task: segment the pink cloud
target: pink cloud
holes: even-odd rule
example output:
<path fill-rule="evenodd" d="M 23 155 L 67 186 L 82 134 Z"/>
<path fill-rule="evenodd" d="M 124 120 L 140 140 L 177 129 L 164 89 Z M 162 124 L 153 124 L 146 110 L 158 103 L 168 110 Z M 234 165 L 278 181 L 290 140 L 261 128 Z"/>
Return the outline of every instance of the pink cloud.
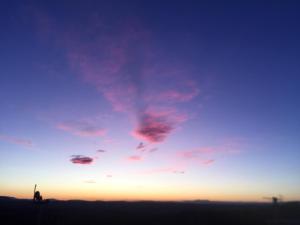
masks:
<path fill-rule="evenodd" d="M 77 33 L 75 27 L 74 31 L 65 31 L 68 37 L 64 46 L 67 50 L 67 58 L 72 69 L 84 80 L 95 86 L 100 93 L 110 102 L 114 110 L 130 113 L 135 110 L 138 104 L 152 105 L 157 100 L 161 101 L 184 102 L 189 101 L 199 94 L 199 90 L 195 82 L 190 81 L 191 72 L 187 72 L 187 65 L 182 65 L 182 68 L 175 68 L 173 63 L 163 63 L 164 58 L 161 54 L 153 44 L 151 33 L 140 24 L 134 21 L 118 23 L 120 25 L 111 26 L 109 22 L 99 21 L 91 23 L 88 23 L 84 29 L 93 30 L 93 24 L 97 24 L 101 23 L 102 28 L 111 31 L 103 32 L 93 33 L 93 38 L 87 42 L 83 42 L 85 32 Z M 157 97 L 150 99 L 145 98 L 149 92 L 153 93 L 157 93 Z M 154 91 L 151 87 L 155 87 Z"/>
<path fill-rule="evenodd" d="M 200 92 L 200 90 L 194 82 L 190 81 L 186 82 L 184 82 L 178 86 L 178 85 L 168 90 L 164 90 L 160 92 L 153 95 L 148 96 L 147 99 L 149 101 L 168 102 L 186 102 L 190 101 L 196 97 Z"/>
<path fill-rule="evenodd" d="M 210 147 L 205 147 L 197 148 L 189 150 L 180 151 L 176 153 L 176 158 L 181 162 L 185 162 L 191 164 L 196 164 L 209 165 L 215 163 L 216 159 L 212 159 L 210 158 L 223 157 L 226 155 L 229 155 L 238 153 L 242 152 L 239 150 L 240 142 L 241 141 L 234 139 L 229 139 L 231 140 L 226 140 L 225 142 L 218 146 Z"/>
<path fill-rule="evenodd" d="M 110 102 L 115 111 L 130 112 L 134 109 L 139 93 L 140 78 L 142 75 L 142 65 L 148 54 L 147 49 L 148 44 L 146 40 L 148 35 L 141 26 L 135 23 L 119 26 L 110 26 L 109 23 L 104 23 L 107 32 L 93 33 L 93 39 L 88 42 L 83 42 L 85 32 L 77 33 L 73 31 L 69 34 L 64 47 L 67 49 L 67 58 L 72 69 L 85 81 L 95 86 L 98 91 Z M 91 25 L 96 23 L 88 23 L 87 28 L 92 29 Z"/>
<path fill-rule="evenodd" d="M 72 155 L 70 161 L 75 164 L 91 164 L 93 162 L 93 158 L 81 155 Z"/>
<path fill-rule="evenodd" d="M 142 119 L 141 120 L 139 125 L 134 132 L 134 135 L 138 138 L 152 143 L 161 142 L 169 135 L 174 128 L 173 124 L 165 117 L 159 116 L 161 117 L 150 115 L 152 114 L 144 114 Z"/>
<path fill-rule="evenodd" d="M 180 122 L 184 122 L 187 118 L 180 118 L 173 115 L 159 115 L 144 111 L 150 107 L 154 107 L 163 106 L 167 107 L 171 106 L 175 111 L 179 111 L 177 104 L 184 102 L 188 102 L 195 98 L 200 92 L 198 85 L 194 80 L 195 75 L 190 65 L 183 62 L 182 58 L 175 58 L 167 53 L 162 52 L 160 47 L 155 45 L 155 38 L 150 31 L 143 26 L 138 20 L 126 19 L 122 21 L 117 21 L 105 20 L 105 17 L 91 16 L 84 19 L 79 26 L 70 24 L 47 26 L 56 28 L 55 32 L 49 32 L 55 34 L 56 44 L 65 50 L 68 63 L 73 72 L 83 81 L 93 86 L 111 105 L 114 111 L 125 112 L 132 118 L 136 116 L 140 120 L 137 126 L 133 132 L 134 136 L 141 140 L 153 143 L 163 142 L 175 129 Z M 105 130 L 93 127 L 89 127 L 89 129 L 84 129 L 64 124 L 59 124 L 58 128 L 80 136 L 101 136 L 105 134 Z M 42 25 L 39 30 L 44 31 Z M 52 21 L 47 19 L 46 24 Z M 54 19 L 51 23 L 55 23 Z"/>
<path fill-rule="evenodd" d="M 139 139 L 152 143 L 156 143 L 163 142 L 171 132 L 175 129 L 176 125 L 177 125 L 185 119 L 184 116 L 178 115 L 174 115 L 176 114 L 172 111 L 157 111 L 149 110 L 144 112 L 138 122 L 138 125 L 133 132 L 133 136 Z"/>
<path fill-rule="evenodd" d="M 135 103 L 137 100 L 137 96 L 136 91 L 137 91 L 133 85 L 129 83 L 130 84 L 125 84 L 119 85 L 121 84 L 115 84 L 110 88 L 100 88 L 101 91 L 105 97 L 111 104 L 112 105 L 114 110 L 116 111 L 123 112 L 129 112 L 133 109 L 135 108 Z"/>
<path fill-rule="evenodd" d="M 104 136 L 106 132 L 106 130 L 102 128 L 97 127 L 89 123 L 81 121 L 67 121 L 69 122 L 64 122 L 59 124 L 55 127 L 61 130 L 69 132 L 74 135 L 85 137 L 97 137 Z"/>
<path fill-rule="evenodd" d="M 132 155 L 134 156 L 130 156 L 126 159 L 129 161 L 140 161 L 144 159 L 142 157 L 137 155 Z"/>
<path fill-rule="evenodd" d="M 169 100 L 184 101 L 188 101 L 195 97 L 196 96 L 198 92 L 185 93 L 177 91 L 178 90 L 171 90 L 167 91 L 161 94 L 160 96 L 162 99 Z"/>
<path fill-rule="evenodd" d="M 218 150 L 216 148 L 210 147 L 204 147 L 200 148 L 191 150 L 183 151 L 178 153 L 179 156 L 186 159 L 191 159 L 200 157 L 204 155 L 209 154 L 216 153 Z"/>
<path fill-rule="evenodd" d="M 15 144 L 20 145 L 26 147 L 33 147 L 33 143 L 32 141 L 28 139 L 18 138 L 13 136 L 3 135 L 0 134 L 0 140 Z"/>

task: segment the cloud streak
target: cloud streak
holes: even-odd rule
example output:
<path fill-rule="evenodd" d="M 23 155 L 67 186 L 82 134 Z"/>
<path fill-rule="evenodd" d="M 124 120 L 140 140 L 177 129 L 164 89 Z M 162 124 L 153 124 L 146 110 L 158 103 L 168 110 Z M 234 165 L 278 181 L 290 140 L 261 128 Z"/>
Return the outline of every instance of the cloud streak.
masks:
<path fill-rule="evenodd" d="M 202 164 L 207 165 L 209 165 L 215 162 L 215 160 L 213 159 L 208 160 L 202 161 Z"/>
<path fill-rule="evenodd" d="M 193 159 L 201 157 L 205 155 L 210 154 L 216 153 L 219 151 L 215 148 L 211 147 L 201 147 L 203 148 L 199 148 L 191 150 L 183 151 L 178 153 L 178 156 L 184 159 Z"/>
<path fill-rule="evenodd" d="M 178 161 L 190 164 L 203 165 L 210 165 L 216 162 L 216 158 L 218 158 L 223 157 L 227 155 L 237 154 L 241 152 L 240 150 L 241 140 L 235 139 L 228 139 L 222 144 L 217 146 L 209 147 L 203 147 L 187 150 L 177 152 L 175 157 Z"/>
<path fill-rule="evenodd" d="M 68 122 L 63 122 L 56 125 L 56 128 L 70 133 L 77 136 L 86 137 L 101 137 L 105 135 L 106 134 L 106 130 L 102 128 L 98 127 L 87 122 L 81 121 L 66 121 Z"/>
<path fill-rule="evenodd" d="M 153 174 L 168 173 L 180 174 L 184 174 L 185 172 L 182 167 L 174 166 L 170 166 L 172 167 L 166 167 L 156 168 L 148 170 L 142 171 L 141 174 L 149 175 Z"/>
<path fill-rule="evenodd" d="M 93 163 L 94 159 L 93 161 L 93 158 L 87 156 L 79 155 L 72 155 L 70 161 L 74 164 L 82 164 L 84 165 Z"/>
<path fill-rule="evenodd" d="M 133 156 L 129 156 L 127 159 L 127 161 L 134 161 L 132 162 L 137 161 L 142 161 L 143 159 L 143 157 L 136 155 L 131 155 Z"/>
<path fill-rule="evenodd" d="M 20 145 L 26 147 L 33 147 L 33 142 L 31 140 L 27 139 L 20 138 L 12 136 L 4 135 L 0 134 L 0 140 L 14 144 Z"/>
<path fill-rule="evenodd" d="M 184 102 L 188 102 L 199 95 L 200 91 L 195 82 L 191 81 L 186 81 L 178 87 L 174 87 L 169 89 L 170 90 L 164 90 L 158 93 L 156 93 L 147 97 L 148 101 L 176 103 Z"/>

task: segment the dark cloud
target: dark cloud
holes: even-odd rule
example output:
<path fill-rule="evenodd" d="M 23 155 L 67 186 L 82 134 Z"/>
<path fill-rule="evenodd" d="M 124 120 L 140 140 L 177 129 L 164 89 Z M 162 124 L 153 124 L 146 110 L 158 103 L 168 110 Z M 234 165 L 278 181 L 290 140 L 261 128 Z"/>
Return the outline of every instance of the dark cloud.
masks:
<path fill-rule="evenodd" d="M 93 162 L 93 158 L 81 155 L 72 155 L 70 161 L 75 164 L 91 164 Z"/>

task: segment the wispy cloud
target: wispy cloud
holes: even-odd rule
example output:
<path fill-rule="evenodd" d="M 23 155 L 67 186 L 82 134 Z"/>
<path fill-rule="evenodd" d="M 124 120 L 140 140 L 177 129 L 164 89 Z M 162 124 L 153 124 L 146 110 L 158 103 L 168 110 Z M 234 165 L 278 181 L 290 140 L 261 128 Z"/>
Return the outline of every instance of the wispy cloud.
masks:
<path fill-rule="evenodd" d="M 141 151 L 145 151 L 146 149 L 146 145 L 142 142 L 140 142 L 136 148 L 137 150 Z"/>
<path fill-rule="evenodd" d="M 226 141 L 219 145 L 215 146 L 201 147 L 188 150 L 186 150 L 180 151 L 176 153 L 176 157 L 178 161 L 188 163 L 186 164 L 206 165 L 210 165 L 216 162 L 216 158 L 218 158 L 234 154 L 241 153 L 240 149 L 241 141 L 236 139 L 227 139 Z"/>
<path fill-rule="evenodd" d="M 151 143 L 146 144 L 143 142 L 141 142 L 137 145 L 136 150 L 142 153 L 152 153 L 158 150 L 158 148 L 157 147 L 153 147 Z"/>
<path fill-rule="evenodd" d="M 141 156 L 135 155 L 131 155 L 133 156 L 130 156 L 126 158 L 128 162 L 129 161 L 139 161 L 143 160 L 143 157 Z"/>
<path fill-rule="evenodd" d="M 12 136 L 4 135 L 0 134 L 0 140 L 14 144 L 20 145 L 26 147 L 33 147 L 33 142 L 31 140 L 27 139 L 20 138 Z"/>
<path fill-rule="evenodd" d="M 155 147 L 150 149 L 149 150 L 150 153 L 158 151 L 158 149 L 159 148 Z"/>
<path fill-rule="evenodd" d="M 64 122 L 57 124 L 56 128 L 70 133 L 74 135 L 85 137 L 100 137 L 105 135 L 106 134 L 106 130 L 100 127 L 98 127 L 87 122 L 83 121 L 66 121 L 68 122 Z"/>
<path fill-rule="evenodd" d="M 45 26 L 38 24 L 40 32 L 55 34 L 55 44 L 66 51 L 66 59 L 72 71 L 83 81 L 92 85 L 110 103 L 115 111 L 127 113 L 132 118 L 137 118 L 137 125 L 133 132 L 135 137 L 144 141 L 154 143 L 163 142 L 175 130 L 178 125 L 187 119 L 179 121 L 175 119 L 179 114 L 180 108 L 177 104 L 186 104 L 198 96 L 201 90 L 195 78 L 197 74 L 189 63 L 185 63 L 183 59 L 162 51 L 156 42 L 153 33 L 137 20 L 126 18 L 121 20 L 95 16 L 88 16 L 75 26 L 71 24 L 63 26 L 52 20 L 53 26 L 50 26 L 51 22 L 50 16 L 46 16 Z M 106 132 L 101 128 L 87 126 L 88 130 L 65 123 L 59 124 L 58 128 L 80 136 L 101 136 Z M 150 113 L 148 109 L 153 107 L 172 108 L 175 113 L 156 116 L 166 109 Z M 55 28 L 55 32 L 44 31 L 45 27 Z"/>
<path fill-rule="evenodd" d="M 106 151 L 102 149 L 99 149 L 95 152 L 100 153 L 105 153 Z"/>
<path fill-rule="evenodd" d="M 216 161 L 213 159 L 209 159 L 211 160 L 205 160 L 201 162 L 202 164 L 207 165 L 214 163 Z"/>
<path fill-rule="evenodd" d="M 93 158 L 87 156 L 79 155 L 72 155 L 70 161 L 75 164 L 91 164 L 93 162 Z"/>
<path fill-rule="evenodd" d="M 162 102 L 169 102 L 173 103 L 186 102 L 190 101 L 194 98 L 199 95 L 200 91 L 198 87 L 195 82 L 189 81 L 188 81 L 181 83 L 180 87 L 173 87 L 173 89 L 165 90 L 161 92 L 152 94 L 153 95 L 147 96 L 147 100 L 149 101 Z"/>
<path fill-rule="evenodd" d="M 184 174 L 185 172 L 182 167 L 179 167 L 175 165 L 176 166 L 166 167 L 156 168 L 148 170 L 146 170 L 139 173 L 147 175 L 153 174 L 168 173 L 180 174 Z"/>
<path fill-rule="evenodd" d="M 203 148 L 199 148 L 190 150 L 182 151 L 178 153 L 178 156 L 183 158 L 185 159 L 189 159 L 198 158 L 208 154 L 216 153 L 219 151 L 215 148 L 211 147 L 201 147 Z"/>

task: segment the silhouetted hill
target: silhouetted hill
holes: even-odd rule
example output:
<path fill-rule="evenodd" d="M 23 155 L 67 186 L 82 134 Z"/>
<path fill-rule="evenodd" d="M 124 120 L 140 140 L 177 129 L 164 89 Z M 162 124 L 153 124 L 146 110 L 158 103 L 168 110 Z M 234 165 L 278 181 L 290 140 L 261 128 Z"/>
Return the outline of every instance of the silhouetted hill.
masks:
<path fill-rule="evenodd" d="M 64 201 L 54 200 L 49 202 L 49 204 L 39 205 L 33 204 L 31 200 L 25 200 L 1 197 L 0 200 L 0 214 L 1 224 L 7 225 L 22 224 L 64 225 L 95 224 L 113 225 L 114 224 L 130 225 L 139 224 L 147 225 L 162 224 L 170 224 L 174 225 L 179 224 L 185 225 L 186 224 L 221 225 L 225 224 L 238 225 L 248 225 L 253 224 L 257 225 L 272 224 L 300 224 L 300 206 L 299 202 L 281 204 L 276 207 L 270 204 L 250 203 L 236 204 L 232 203 L 222 204 L 208 203 L 202 203 L 197 201 L 189 202 L 161 202 L 147 201 L 131 202 L 117 201 L 113 202 L 97 201 L 86 201 L 76 200 Z"/>

